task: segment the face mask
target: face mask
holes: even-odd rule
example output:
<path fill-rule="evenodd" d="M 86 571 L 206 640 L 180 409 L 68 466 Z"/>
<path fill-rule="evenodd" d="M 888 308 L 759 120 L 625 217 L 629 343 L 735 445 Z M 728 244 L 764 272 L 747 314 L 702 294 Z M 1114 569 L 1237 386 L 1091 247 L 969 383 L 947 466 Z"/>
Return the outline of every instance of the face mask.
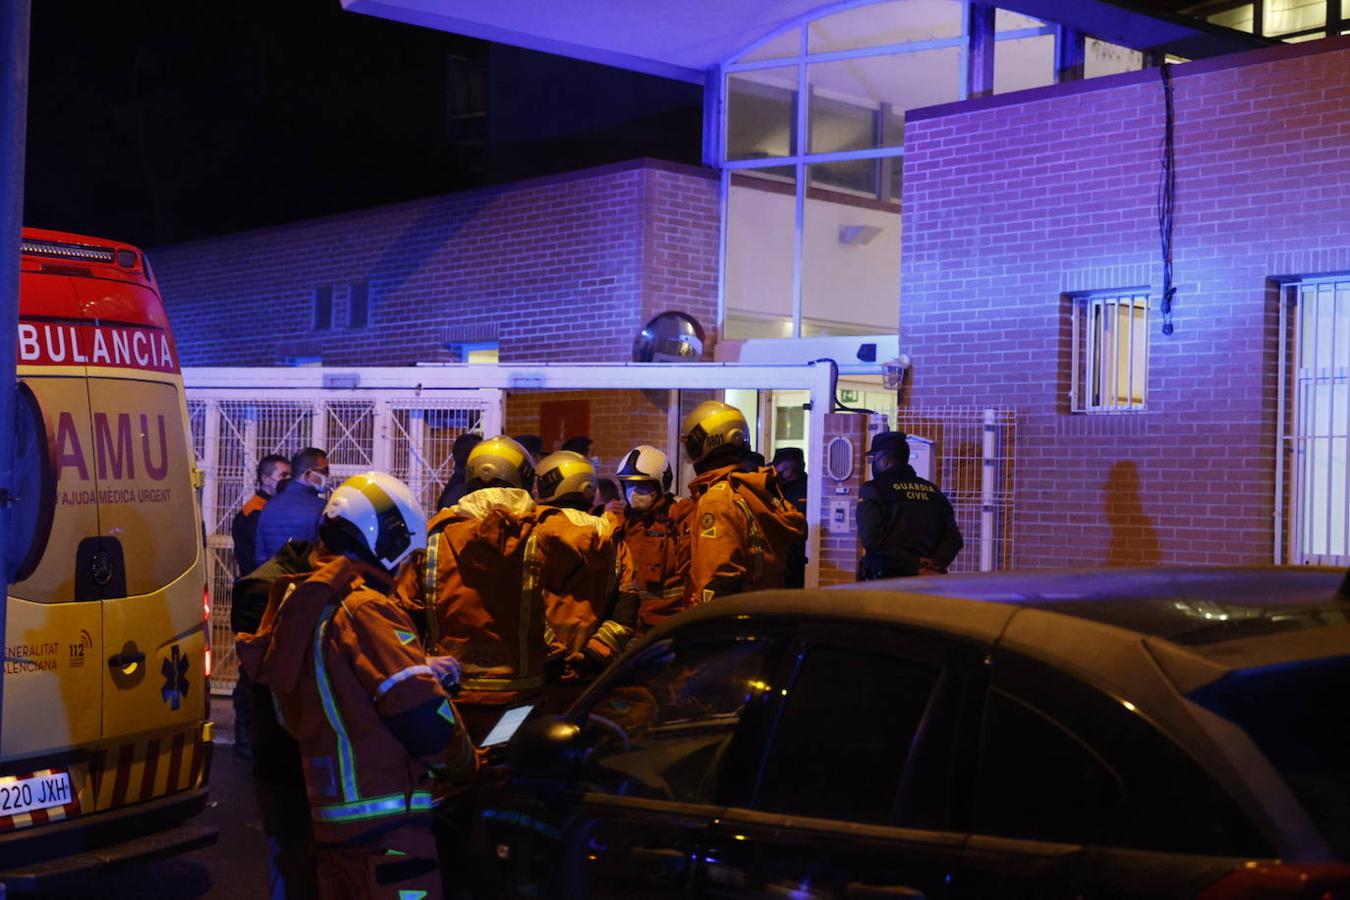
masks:
<path fill-rule="evenodd" d="M 596 471 L 596 472 L 600 472 L 602 468 L 602 463 L 600 458 L 595 456 L 591 456 L 588 460 Z"/>
<path fill-rule="evenodd" d="M 643 490 L 635 487 L 631 487 L 626 490 L 626 499 L 628 504 L 633 510 L 641 512 L 650 509 L 656 501 L 657 495 L 655 491 L 649 490 Z"/>
<path fill-rule="evenodd" d="M 311 470 L 312 474 L 318 477 L 318 482 L 311 482 L 316 491 L 319 495 L 326 495 L 331 490 L 328 477 L 316 471 Z"/>

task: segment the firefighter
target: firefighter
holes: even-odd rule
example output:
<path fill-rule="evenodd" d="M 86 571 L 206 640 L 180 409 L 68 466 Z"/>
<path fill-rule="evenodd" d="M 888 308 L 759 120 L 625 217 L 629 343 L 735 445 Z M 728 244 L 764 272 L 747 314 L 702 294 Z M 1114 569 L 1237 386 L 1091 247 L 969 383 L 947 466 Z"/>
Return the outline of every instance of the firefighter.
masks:
<path fill-rule="evenodd" d="M 558 594 L 545 587 L 545 598 L 550 637 L 562 645 L 565 653 L 560 681 L 575 682 L 588 680 L 614 659 L 633 636 L 637 622 L 639 602 L 633 559 L 616 535 L 617 515 L 590 515 L 595 495 L 597 476 L 593 464 L 577 452 L 564 450 L 553 453 L 539 463 L 536 480 L 536 495 L 542 507 L 562 514 L 544 517 L 540 525 L 545 542 L 545 555 L 556 565 L 577 567 L 580 573 L 570 594 Z M 567 692 L 556 692 L 560 698 Z"/>
<path fill-rule="evenodd" d="M 473 737 L 481 741 L 507 705 L 536 699 L 543 688 L 545 662 L 561 650 L 547 641 L 541 580 L 544 570 L 537 529 L 540 513 L 530 492 L 534 477 L 534 459 L 516 440 L 503 435 L 484 440 L 473 448 L 466 461 L 467 492 L 454 507 L 443 509 L 429 522 L 429 539 L 421 590 L 427 606 L 428 640 L 442 653 L 453 655 L 464 667 L 458 702 Z"/>
<path fill-rule="evenodd" d="M 426 518 L 407 486 L 387 474 L 368 472 L 346 480 L 324 505 L 311 574 L 276 580 L 257 634 L 241 636 L 238 647 L 241 662 L 254 680 L 272 690 L 280 718 L 299 744 L 314 831 L 319 895 L 328 898 L 441 896 L 440 872 L 430 826 L 433 777 L 453 782 L 467 782 L 476 770 L 476 753 L 441 682 L 456 677 L 454 660 L 429 659 L 406 608 L 407 598 L 392 596 L 401 568 L 426 540 Z"/>
<path fill-rule="evenodd" d="M 740 471 L 739 464 L 750 451 L 748 423 L 741 411 L 721 401 L 704 401 L 687 416 L 682 425 L 682 442 L 698 476 L 689 486 L 696 508 L 686 522 L 692 545 L 688 589 L 692 603 L 705 603 L 717 596 L 782 586 L 789 545 L 807 537 L 804 516 L 784 497 L 774 468 L 764 466 L 751 471 Z"/>
<path fill-rule="evenodd" d="M 640 598 L 639 631 L 646 632 L 683 608 L 689 561 L 689 544 L 682 538 L 688 517 L 693 512 L 695 504 L 686 498 L 676 498 L 670 491 L 673 481 L 673 471 L 666 454 L 651 445 L 638 445 L 625 456 L 615 475 L 622 486 L 625 507 L 620 533 L 623 545 L 633 558 Z"/>

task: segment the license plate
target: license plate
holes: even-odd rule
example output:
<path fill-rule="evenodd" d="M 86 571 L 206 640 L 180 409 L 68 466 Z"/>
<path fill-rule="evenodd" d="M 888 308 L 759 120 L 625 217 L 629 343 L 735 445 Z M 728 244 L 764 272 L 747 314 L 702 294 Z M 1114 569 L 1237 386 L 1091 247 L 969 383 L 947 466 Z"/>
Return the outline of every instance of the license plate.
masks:
<path fill-rule="evenodd" d="M 0 780 L 0 816 L 11 816 L 37 810 L 63 806 L 73 801 L 73 793 L 69 774 L 64 771 L 51 774 Z"/>

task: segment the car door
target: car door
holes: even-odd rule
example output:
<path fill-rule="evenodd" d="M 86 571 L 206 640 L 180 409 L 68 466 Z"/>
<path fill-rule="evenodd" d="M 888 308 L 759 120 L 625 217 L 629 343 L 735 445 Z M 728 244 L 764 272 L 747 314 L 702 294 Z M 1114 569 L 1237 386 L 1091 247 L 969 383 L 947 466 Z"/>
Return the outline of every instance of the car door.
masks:
<path fill-rule="evenodd" d="M 715 800 L 727 761 L 736 758 L 738 736 L 745 724 L 757 720 L 774 688 L 769 678 L 786 643 L 783 629 L 771 623 L 743 620 L 732 623 L 698 623 L 646 648 L 585 696 L 569 717 L 579 724 L 586 753 L 572 786 L 561 799 L 545 797 L 523 810 L 495 810 L 498 856 L 518 858 L 505 864 L 517 895 L 544 893 L 570 898 L 685 897 L 694 889 L 694 857 L 710 824 L 722 810 Z"/>
<path fill-rule="evenodd" d="M 773 721 L 761 732 L 762 763 L 713 827 L 702 853 L 701 889 L 708 896 L 833 898 L 850 897 L 946 896 L 966 836 L 954 823 L 962 802 L 962 786 L 951 777 L 957 763 L 973 754 L 982 684 L 984 650 L 919 631 L 865 624 L 805 623 L 786 663 Z"/>
<path fill-rule="evenodd" d="M 1219 785 L 1127 699 L 1110 697 L 1080 679 L 1033 660 L 1002 650 L 995 653 L 981 736 L 972 812 L 972 831 L 956 881 L 960 897 L 1113 898 L 1191 896 L 1249 860 L 1274 857 L 1273 850 Z"/>

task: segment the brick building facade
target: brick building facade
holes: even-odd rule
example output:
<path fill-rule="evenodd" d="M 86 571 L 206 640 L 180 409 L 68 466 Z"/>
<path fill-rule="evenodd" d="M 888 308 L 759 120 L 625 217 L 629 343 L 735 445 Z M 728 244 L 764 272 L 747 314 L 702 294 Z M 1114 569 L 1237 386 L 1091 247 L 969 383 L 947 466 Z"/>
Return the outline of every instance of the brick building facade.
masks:
<path fill-rule="evenodd" d="M 1156 197 L 1165 119 L 1163 82 L 1154 69 L 912 111 L 906 123 L 900 299 L 900 345 L 915 360 L 901 405 L 920 411 L 940 407 L 1012 410 L 1017 450 L 1001 480 L 1012 488 L 1011 509 L 1000 512 L 996 557 L 1000 566 L 1270 562 L 1277 527 L 1286 531 L 1293 502 L 1275 504 L 1280 315 L 1287 280 L 1350 273 L 1350 40 L 1278 47 L 1173 67 L 1175 118 L 1175 334 L 1162 336 L 1156 301 L 1163 287 Z M 160 249 L 153 256 L 186 365 L 273 365 L 303 357 L 334 365 L 403 365 L 450 360 L 449 346 L 496 341 L 502 362 L 625 361 L 638 327 L 661 310 L 681 309 L 698 317 L 715 341 L 721 224 L 715 172 L 645 160 Z M 1075 373 L 1071 309 L 1094 291 L 1149 296 L 1144 409 L 1108 413 L 1075 413 L 1069 403 Z M 636 441 L 667 445 L 666 397 L 654 392 L 513 393 L 505 413 L 508 433 L 536 432 L 552 419 L 546 404 L 584 404 L 584 422 L 607 469 Z M 857 549 L 851 514 L 843 529 L 822 530 L 822 583 L 851 579 Z M 853 441 L 860 475 L 867 424 L 858 417 L 831 416 L 816 450 L 838 435 Z"/>
<path fill-rule="evenodd" d="M 1164 119 L 1164 87 L 1156 69 L 910 113 L 906 129 L 900 335 L 914 359 L 908 402 L 1012 406 L 1019 416 L 1016 566 L 1180 563 L 1269 564 L 1274 541 L 1277 420 L 1281 280 L 1350 272 L 1350 39 L 1332 39 L 1175 66 L 1175 334 L 1163 336 L 1157 311 L 1162 278 L 1157 198 Z M 1142 289 L 1150 296 L 1146 410 L 1103 414 L 1074 414 L 1069 405 L 1072 358 L 1070 306 L 1079 295 Z"/>
<path fill-rule="evenodd" d="M 707 170 L 650 160 L 638 161 L 372 209 L 158 249 L 152 255 L 185 365 L 276 366 L 300 360 L 338 366 L 397 366 L 454 361 L 454 346 L 496 343 L 503 363 L 627 361 L 636 332 L 654 315 L 673 308 L 695 315 L 715 339 L 719 216 L 715 175 Z M 582 401 L 598 455 L 609 464 L 630 449 L 635 437 L 665 444 L 665 399 L 636 392 L 516 394 L 505 412 L 509 433 L 540 432 L 540 403 Z"/>
<path fill-rule="evenodd" d="M 648 160 L 639 161 L 393 205 L 161 248 L 151 253 L 186 365 L 282 365 L 294 359 L 317 359 L 328 365 L 398 365 L 454 361 L 446 345 L 497 341 L 503 362 L 627 360 L 638 328 L 652 316 L 667 309 L 685 309 L 710 328 L 715 327 L 719 220 L 715 174 L 701 169 Z M 320 295 L 332 302 L 327 322 L 315 322 Z M 365 325 L 358 306 L 365 297 Z"/>

